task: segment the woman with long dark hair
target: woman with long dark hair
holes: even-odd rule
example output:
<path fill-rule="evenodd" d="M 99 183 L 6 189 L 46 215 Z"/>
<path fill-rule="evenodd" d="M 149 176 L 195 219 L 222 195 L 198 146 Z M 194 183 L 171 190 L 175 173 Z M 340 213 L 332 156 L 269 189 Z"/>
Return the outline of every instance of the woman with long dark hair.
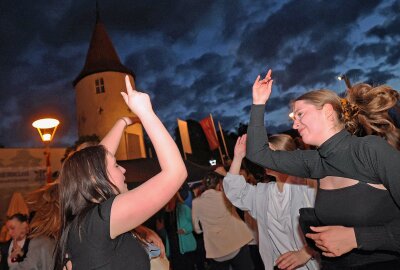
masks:
<path fill-rule="evenodd" d="M 99 145 L 85 148 L 74 153 L 65 160 L 60 175 L 60 193 L 61 227 L 57 247 L 56 268 L 61 269 L 65 264 L 67 260 L 72 260 L 73 270 L 86 269 L 150 269 L 149 258 L 139 241 L 129 232 L 145 221 L 165 205 L 181 186 L 187 175 L 186 169 L 176 144 L 154 112 L 148 95 L 137 91 L 132 88 L 128 75 L 125 78 L 127 93 L 121 93 L 130 110 L 138 116 L 154 146 L 162 171 L 135 189 L 128 191 L 124 174 L 126 170 L 117 164 L 114 156 L 122 134 L 121 130 L 131 123 L 130 119 L 126 117 L 120 119 Z"/>

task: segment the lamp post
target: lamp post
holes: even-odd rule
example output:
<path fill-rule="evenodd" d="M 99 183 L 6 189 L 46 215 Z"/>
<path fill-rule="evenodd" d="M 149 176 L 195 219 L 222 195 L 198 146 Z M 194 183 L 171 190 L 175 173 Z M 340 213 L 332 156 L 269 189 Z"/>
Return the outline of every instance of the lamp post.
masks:
<path fill-rule="evenodd" d="M 338 76 L 337 79 L 340 80 L 344 80 L 345 84 L 346 84 L 346 86 L 348 89 L 352 87 L 352 86 L 349 79 L 348 78 L 345 74 L 342 74 Z"/>
<path fill-rule="evenodd" d="M 32 126 L 36 128 L 39 133 L 40 136 L 46 147 L 46 149 L 44 153 L 46 157 L 46 179 L 47 183 L 53 182 L 52 181 L 50 158 L 50 143 L 53 138 L 58 126 L 60 122 L 56 119 L 50 118 L 43 118 L 45 119 L 40 119 L 33 122 Z"/>

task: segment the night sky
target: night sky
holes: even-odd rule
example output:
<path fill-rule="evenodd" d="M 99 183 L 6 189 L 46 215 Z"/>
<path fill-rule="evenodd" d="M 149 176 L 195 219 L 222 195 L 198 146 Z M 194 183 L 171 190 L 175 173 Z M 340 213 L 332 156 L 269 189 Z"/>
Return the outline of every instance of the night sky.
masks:
<path fill-rule="evenodd" d="M 291 124 L 288 117 L 290 100 L 310 89 L 327 88 L 342 93 L 345 88 L 344 82 L 336 80 L 337 74 L 346 73 L 352 83 L 365 82 L 376 84 L 387 84 L 400 90 L 399 67 L 400 47 L 400 1 L 352 0 L 319 1 L 301 0 L 284 1 L 228 0 L 171 0 L 99 1 L 100 16 L 123 64 L 135 72 L 137 89 L 151 94 L 154 109 L 171 132 L 176 126 L 176 118 L 200 120 L 212 112 L 215 121 L 220 121 L 224 129 L 234 131 L 240 122 L 247 123 L 251 101 L 251 86 L 257 75 L 273 68 L 274 88 L 272 98 L 267 105 L 267 124 L 273 133 L 288 129 Z M 96 16 L 95 1 L 15 1 L 3 0 L 0 4 L 0 145 L 7 147 L 40 147 L 41 142 L 31 123 L 39 117 L 50 116 L 60 119 L 61 124 L 52 146 L 69 146 L 77 139 L 77 128 L 75 108 L 75 92 L 72 83 L 83 67 Z"/>

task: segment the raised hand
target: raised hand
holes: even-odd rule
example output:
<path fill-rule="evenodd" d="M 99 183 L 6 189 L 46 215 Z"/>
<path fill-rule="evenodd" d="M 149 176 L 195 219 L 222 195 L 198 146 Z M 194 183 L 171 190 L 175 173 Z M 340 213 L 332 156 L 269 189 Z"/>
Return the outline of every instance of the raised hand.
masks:
<path fill-rule="evenodd" d="M 271 93 L 273 81 L 271 77 L 272 71 L 270 68 L 263 80 L 260 75 L 258 75 L 253 85 L 252 91 L 253 93 L 253 104 L 265 104 L 269 98 L 269 97 Z"/>
<path fill-rule="evenodd" d="M 341 226 L 324 226 L 316 227 L 310 226 L 311 230 L 315 232 L 306 234 L 306 238 L 307 237 L 315 241 L 317 247 L 321 249 L 324 256 L 331 257 L 335 257 L 340 256 L 348 252 L 357 247 L 357 243 L 355 235 L 354 228 Z"/>
<path fill-rule="evenodd" d="M 139 92 L 133 89 L 130 80 L 128 76 L 126 74 L 125 79 L 127 93 L 123 92 L 121 92 L 121 96 L 122 95 L 124 100 L 132 112 L 133 112 L 139 117 L 151 111 L 152 111 L 152 107 L 149 96 L 145 93 Z"/>
<path fill-rule="evenodd" d="M 247 134 L 242 135 L 244 136 L 238 137 L 234 150 L 234 156 L 243 159 L 245 157 L 246 153 L 246 144 Z"/>

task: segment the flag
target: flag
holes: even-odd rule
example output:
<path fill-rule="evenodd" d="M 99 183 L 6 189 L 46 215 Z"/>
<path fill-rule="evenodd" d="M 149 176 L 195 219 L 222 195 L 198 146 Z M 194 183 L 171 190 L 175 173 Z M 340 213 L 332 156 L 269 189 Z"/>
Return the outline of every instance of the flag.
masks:
<path fill-rule="evenodd" d="M 209 114 L 211 115 L 205 118 L 200 121 L 200 124 L 204 132 L 208 142 L 209 146 L 211 150 L 215 150 L 215 149 L 219 148 L 219 142 L 216 133 L 213 120 L 211 114 Z"/>
<path fill-rule="evenodd" d="M 179 131 L 183 148 L 183 151 L 186 153 L 192 154 L 192 150 L 191 146 L 190 139 L 189 135 L 187 122 L 179 119 L 177 119 Z"/>

